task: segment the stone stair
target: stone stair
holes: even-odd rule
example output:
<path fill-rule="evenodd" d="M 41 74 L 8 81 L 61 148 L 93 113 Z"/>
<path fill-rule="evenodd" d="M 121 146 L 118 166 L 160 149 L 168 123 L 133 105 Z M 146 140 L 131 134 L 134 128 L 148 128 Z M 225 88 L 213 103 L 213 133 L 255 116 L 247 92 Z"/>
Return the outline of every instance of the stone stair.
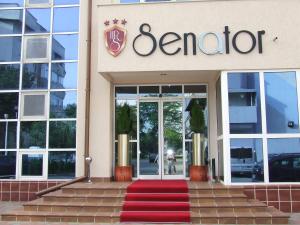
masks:
<path fill-rule="evenodd" d="M 80 182 L 64 187 L 59 190 L 46 194 L 41 198 L 24 204 L 22 209 L 3 214 L 1 219 L 5 221 L 55 222 L 92 223 L 118 223 L 127 186 L 131 183 L 100 182 L 91 184 Z M 272 207 L 268 207 L 263 203 L 256 200 L 248 199 L 242 187 L 229 187 L 219 184 L 199 183 L 189 182 L 189 186 L 191 210 L 191 217 L 192 223 L 213 224 L 274 224 L 287 224 L 289 216 Z"/>

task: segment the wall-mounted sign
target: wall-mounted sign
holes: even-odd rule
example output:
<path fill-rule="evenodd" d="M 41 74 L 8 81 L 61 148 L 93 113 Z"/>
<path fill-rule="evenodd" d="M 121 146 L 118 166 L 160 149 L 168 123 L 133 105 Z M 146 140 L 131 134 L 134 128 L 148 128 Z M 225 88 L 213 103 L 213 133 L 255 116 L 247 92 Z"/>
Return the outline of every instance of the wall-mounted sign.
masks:
<path fill-rule="evenodd" d="M 107 49 L 109 53 L 115 57 L 119 55 L 125 47 L 127 38 L 127 31 L 123 28 L 119 26 L 118 25 L 119 21 L 118 19 L 114 19 L 113 21 L 112 19 L 112 27 L 110 27 L 110 21 L 106 20 L 104 23 L 106 27 L 107 25 L 109 28 L 104 31 L 105 43 Z M 127 22 L 124 18 L 121 22 L 122 25 L 125 26 Z"/>

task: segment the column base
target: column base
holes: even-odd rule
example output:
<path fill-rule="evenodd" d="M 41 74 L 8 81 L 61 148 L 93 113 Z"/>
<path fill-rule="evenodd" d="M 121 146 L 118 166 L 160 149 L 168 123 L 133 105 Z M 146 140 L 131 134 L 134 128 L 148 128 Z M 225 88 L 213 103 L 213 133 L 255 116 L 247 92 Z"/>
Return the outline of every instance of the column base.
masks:
<path fill-rule="evenodd" d="M 132 181 L 132 166 L 116 166 L 115 169 L 115 181 Z"/>
<path fill-rule="evenodd" d="M 208 181 L 208 177 L 207 174 L 208 170 L 207 166 L 197 166 L 191 165 L 189 169 L 190 175 L 190 180 L 193 181 L 201 181 L 203 182 Z"/>

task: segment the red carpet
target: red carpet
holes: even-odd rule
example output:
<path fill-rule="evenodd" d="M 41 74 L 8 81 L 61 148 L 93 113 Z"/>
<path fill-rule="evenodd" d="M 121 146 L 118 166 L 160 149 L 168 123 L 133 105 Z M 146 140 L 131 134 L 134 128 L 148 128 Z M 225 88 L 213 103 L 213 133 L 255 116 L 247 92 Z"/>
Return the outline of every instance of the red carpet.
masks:
<path fill-rule="evenodd" d="M 128 186 L 120 218 L 120 222 L 145 222 L 162 223 L 160 222 L 169 223 L 190 223 L 190 208 L 187 182 L 183 180 L 139 180 Z"/>

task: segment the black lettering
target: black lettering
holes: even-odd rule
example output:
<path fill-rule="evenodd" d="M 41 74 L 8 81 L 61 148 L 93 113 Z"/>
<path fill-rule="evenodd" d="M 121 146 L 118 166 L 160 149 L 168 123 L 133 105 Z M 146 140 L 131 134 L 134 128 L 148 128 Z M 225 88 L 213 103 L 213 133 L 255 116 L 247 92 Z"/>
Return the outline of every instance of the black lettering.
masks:
<path fill-rule="evenodd" d="M 237 32 L 233 37 L 232 44 L 234 49 L 238 52 L 242 54 L 246 54 L 249 53 L 255 48 L 256 44 L 256 39 L 254 35 L 249 31 L 245 30 L 244 30 Z M 251 37 L 252 41 L 252 45 L 250 49 L 246 51 L 243 51 L 238 48 L 236 42 L 236 40 L 239 34 L 242 34 L 240 33 L 245 33 L 249 35 Z"/>
<path fill-rule="evenodd" d="M 262 37 L 263 34 L 264 36 L 265 32 L 263 29 L 262 31 L 258 31 L 258 43 L 259 53 L 262 54 L 263 52 Z"/>
<path fill-rule="evenodd" d="M 193 55 L 196 55 L 196 35 L 193 33 L 184 33 L 184 55 L 188 55 L 188 37 L 191 36 L 192 38 L 192 43 Z"/>
<path fill-rule="evenodd" d="M 225 31 L 223 32 L 225 36 L 225 46 L 226 54 L 229 54 L 230 53 L 229 38 L 230 30 L 229 32 L 229 27 L 227 26 L 225 26 Z"/>
<path fill-rule="evenodd" d="M 156 49 L 157 45 L 157 43 L 155 37 L 150 33 L 151 31 L 151 26 L 149 24 L 145 23 L 141 25 L 139 29 L 141 34 L 137 35 L 134 40 L 133 43 L 133 48 L 136 54 L 140 55 L 138 56 L 143 56 L 143 57 L 151 55 Z M 135 47 L 135 43 L 139 37 L 143 36 L 141 35 L 144 35 L 150 38 L 151 38 L 151 39 L 153 43 L 152 49 L 148 52 L 150 53 L 143 54 L 137 51 Z M 146 32 L 144 27 L 146 27 L 148 28 L 148 32 L 147 30 Z"/>
<path fill-rule="evenodd" d="M 175 51 L 170 53 L 171 52 L 167 52 L 164 48 L 164 46 L 171 44 L 177 41 L 181 40 L 181 38 L 177 33 L 173 32 L 169 32 L 165 33 L 160 39 L 159 42 L 159 46 L 162 52 L 167 55 L 174 55 L 178 53 L 181 49 L 179 46 Z M 164 42 L 165 37 L 169 36 L 167 35 L 173 35 L 176 37 L 172 40 L 167 42 Z"/>

